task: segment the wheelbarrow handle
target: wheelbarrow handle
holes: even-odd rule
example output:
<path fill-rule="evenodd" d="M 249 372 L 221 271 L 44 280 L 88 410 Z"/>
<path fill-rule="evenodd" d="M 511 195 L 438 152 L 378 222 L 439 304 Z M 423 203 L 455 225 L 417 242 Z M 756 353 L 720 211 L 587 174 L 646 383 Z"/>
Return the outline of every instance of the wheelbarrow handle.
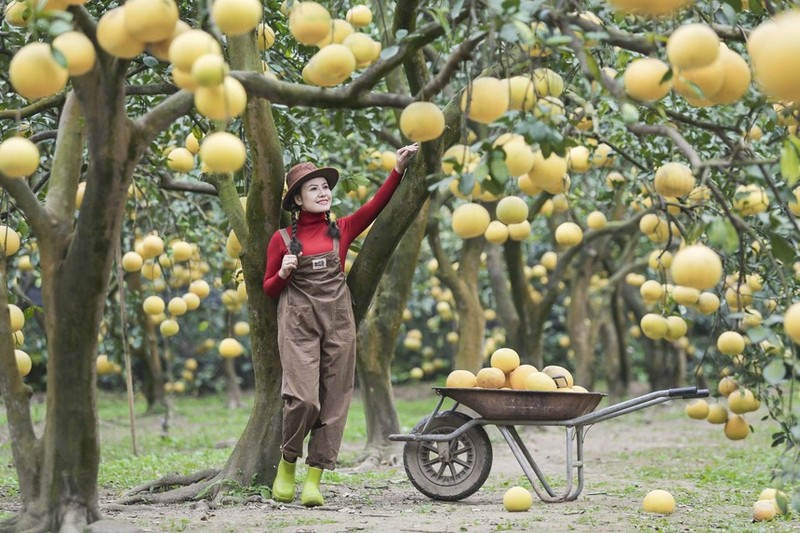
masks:
<path fill-rule="evenodd" d="M 709 389 L 699 389 L 696 387 L 683 387 L 681 388 L 673 388 L 668 390 L 668 396 L 672 398 L 678 397 L 683 398 L 703 398 L 709 396 Z"/>

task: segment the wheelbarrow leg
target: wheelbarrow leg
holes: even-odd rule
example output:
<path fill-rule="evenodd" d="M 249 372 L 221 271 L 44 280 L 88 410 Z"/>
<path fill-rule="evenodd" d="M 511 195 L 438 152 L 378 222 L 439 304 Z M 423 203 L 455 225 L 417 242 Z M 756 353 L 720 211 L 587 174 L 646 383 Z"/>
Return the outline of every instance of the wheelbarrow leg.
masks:
<path fill-rule="evenodd" d="M 576 436 L 576 428 L 566 427 L 566 481 L 564 490 L 558 495 L 550 486 L 545 476 L 519 436 L 514 426 L 505 426 L 497 425 L 499 430 L 505 439 L 515 457 L 529 480 L 534 491 L 541 500 L 550 503 L 554 503 L 575 500 L 581 492 L 583 485 L 583 463 L 582 459 L 583 451 L 583 429 L 579 426 L 577 430 L 577 460 L 573 460 L 573 452 L 572 441 Z M 573 469 L 577 469 L 578 485 L 573 491 L 574 480 Z M 537 479 L 544 490 L 540 489 L 536 481 Z"/>

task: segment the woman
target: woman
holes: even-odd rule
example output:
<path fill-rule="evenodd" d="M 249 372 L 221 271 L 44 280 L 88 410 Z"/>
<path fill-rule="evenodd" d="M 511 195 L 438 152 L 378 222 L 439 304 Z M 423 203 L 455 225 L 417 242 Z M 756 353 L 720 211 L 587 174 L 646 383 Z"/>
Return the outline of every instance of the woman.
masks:
<path fill-rule="evenodd" d="M 281 205 L 292 214 L 291 228 L 283 228 L 275 233 L 269 242 L 263 289 L 268 296 L 278 299 L 278 344 L 282 366 L 283 428 L 282 454 L 272 491 L 273 500 L 290 503 L 295 497 L 295 461 L 302 456 L 304 438 L 310 433 L 307 462 L 308 475 L 303 487 L 301 501 L 304 506 L 318 506 L 324 503 L 319 484 L 323 470 L 335 468 L 354 384 L 356 331 L 351 299 L 343 269 L 346 252 L 352 241 L 372 223 L 391 198 L 418 146 L 414 144 L 398 149 L 395 168 L 373 198 L 354 213 L 335 222 L 330 219 L 331 191 L 338 181 L 338 170 L 328 167 L 318 168 L 312 163 L 301 163 L 291 168 L 286 177 L 287 191 Z"/>

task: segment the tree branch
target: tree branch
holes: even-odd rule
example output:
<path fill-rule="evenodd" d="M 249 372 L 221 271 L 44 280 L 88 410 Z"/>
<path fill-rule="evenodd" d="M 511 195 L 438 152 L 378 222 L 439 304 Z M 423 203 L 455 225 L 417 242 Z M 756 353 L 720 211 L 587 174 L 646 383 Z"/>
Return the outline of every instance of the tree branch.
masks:
<path fill-rule="evenodd" d="M 162 169 L 158 174 L 159 178 L 159 187 L 162 189 L 183 192 L 189 192 L 210 195 L 217 195 L 217 190 L 212 184 L 196 180 L 181 180 L 173 178 L 169 173 Z"/>
<path fill-rule="evenodd" d="M 85 138 L 84 119 L 77 96 L 73 90 L 68 96 L 62 111 L 53 158 L 48 190 L 44 206 L 58 224 L 71 226 L 76 206 L 76 192 L 81 173 L 81 167 L 83 159 L 83 150 Z M 46 237 L 38 231 L 49 231 L 49 224 L 46 228 L 34 228 L 40 239 Z"/>
<path fill-rule="evenodd" d="M 170 125 L 173 121 L 189 112 L 193 105 L 193 94 L 182 90 L 168 97 L 134 122 L 135 127 L 139 130 L 142 135 L 138 141 L 146 146 L 151 142 L 153 138 Z"/>
<path fill-rule="evenodd" d="M 488 32 L 480 32 L 472 38 L 462 42 L 454 52 L 450 56 L 438 74 L 423 87 L 416 96 L 421 100 L 425 100 L 427 96 L 436 94 L 448 84 L 455 73 L 460 63 L 470 58 L 475 47 L 487 37 Z"/>
<path fill-rule="evenodd" d="M 173 94 L 179 91 L 177 87 L 170 83 L 160 83 L 158 84 L 136 85 L 128 85 L 125 89 L 126 96 L 143 95 L 166 95 Z"/>
<path fill-rule="evenodd" d="M 16 120 L 30 117 L 48 109 L 61 107 L 66 99 L 66 94 L 62 93 L 33 102 L 25 107 L 15 109 L 7 109 L 0 111 L 0 120 Z"/>
<path fill-rule="evenodd" d="M 636 124 L 630 124 L 627 127 L 630 132 L 640 135 L 655 135 L 667 137 L 672 140 L 676 146 L 688 159 L 695 172 L 701 167 L 702 161 L 694 148 L 680 133 L 677 129 L 668 126 L 658 125 Z"/>

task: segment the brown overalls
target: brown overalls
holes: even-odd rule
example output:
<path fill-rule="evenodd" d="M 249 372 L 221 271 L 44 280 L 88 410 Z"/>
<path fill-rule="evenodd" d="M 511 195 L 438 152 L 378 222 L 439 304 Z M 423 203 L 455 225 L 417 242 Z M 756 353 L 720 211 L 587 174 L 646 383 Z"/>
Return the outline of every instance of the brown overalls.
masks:
<path fill-rule="evenodd" d="M 339 259 L 339 241 L 335 238 L 332 252 L 298 257 L 298 263 L 279 299 L 278 306 L 278 344 L 283 371 L 282 385 L 283 409 L 283 455 L 289 462 L 303 455 L 303 439 L 311 431 L 307 461 L 308 465 L 331 470 L 335 468 L 354 385 L 356 342 L 355 322 L 351 297 Z M 285 228 L 280 232 L 288 250 L 290 238 Z"/>

